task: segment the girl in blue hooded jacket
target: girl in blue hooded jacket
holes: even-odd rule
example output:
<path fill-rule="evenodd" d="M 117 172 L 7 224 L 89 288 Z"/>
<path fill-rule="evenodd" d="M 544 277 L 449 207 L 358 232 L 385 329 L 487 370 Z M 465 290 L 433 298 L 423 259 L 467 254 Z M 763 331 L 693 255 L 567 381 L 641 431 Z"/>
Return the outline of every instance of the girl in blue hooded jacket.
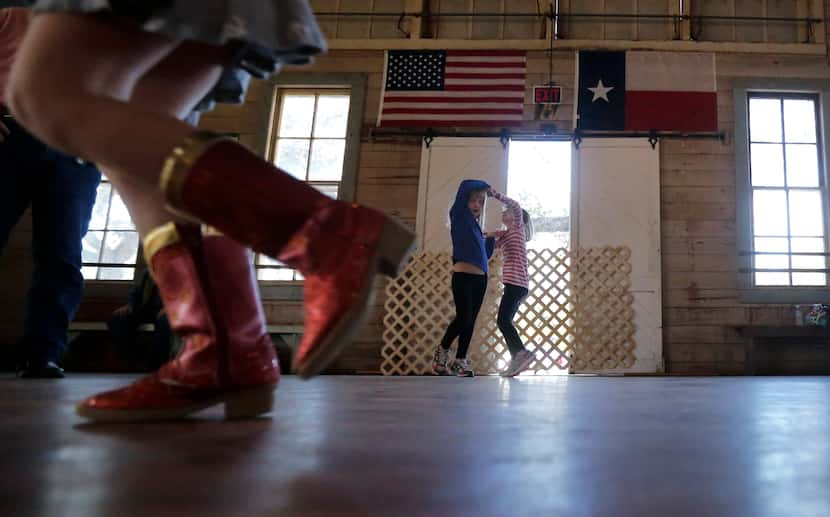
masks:
<path fill-rule="evenodd" d="M 456 375 L 460 377 L 473 377 L 474 373 L 466 357 L 476 321 L 487 287 L 488 260 L 492 255 L 495 242 L 493 238 L 485 238 L 480 227 L 480 218 L 484 211 L 485 201 L 490 187 L 486 182 L 479 180 L 463 180 L 459 186 L 455 200 L 449 212 L 453 253 L 452 293 L 456 309 L 456 317 L 448 327 L 440 345 L 434 353 L 432 368 L 436 375 Z M 458 345 L 456 356 L 451 363 L 449 359 L 449 347 L 457 337 Z"/>

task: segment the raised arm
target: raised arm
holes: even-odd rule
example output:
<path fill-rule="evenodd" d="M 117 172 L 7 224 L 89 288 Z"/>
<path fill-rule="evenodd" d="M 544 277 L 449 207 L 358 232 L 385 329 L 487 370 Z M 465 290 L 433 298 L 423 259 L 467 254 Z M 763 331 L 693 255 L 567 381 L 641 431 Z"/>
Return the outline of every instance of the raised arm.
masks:
<path fill-rule="evenodd" d="M 513 220 L 513 226 L 522 226 L 523 222 L 522 209 L 518 202 L 512 199 L 490 187 L 488 193 L 493 197 L 505 205 L 511 213 Z"/>

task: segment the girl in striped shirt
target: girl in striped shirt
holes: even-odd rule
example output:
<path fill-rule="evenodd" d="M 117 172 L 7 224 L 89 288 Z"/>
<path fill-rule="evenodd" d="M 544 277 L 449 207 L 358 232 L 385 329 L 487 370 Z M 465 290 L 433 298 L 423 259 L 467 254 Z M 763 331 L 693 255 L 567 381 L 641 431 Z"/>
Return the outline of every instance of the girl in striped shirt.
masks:
<path fill-rule="evenodd" d="M 495 247 L 502 249 L 504 257 L 503 274 L 504 293 L 500 304 L 497 321 L 499 328 L 506 340 L 512 359 L 501 375 L 505 377 L 512 377 L 527 369 L 536 357 L 525 348 L 519 335 L 513 324 L 513 319 L 520 305 L 528 293 L 528 266 L 526 244 L 533 236 L 532 224 L 528 212 L 522 209 L 516 201 L 490 188 L 488 194 L 503 203 L 506 207 L 502 214 L 502 221 L 507 230 L 489 233 L 486 236 L 496 238 Z"/>

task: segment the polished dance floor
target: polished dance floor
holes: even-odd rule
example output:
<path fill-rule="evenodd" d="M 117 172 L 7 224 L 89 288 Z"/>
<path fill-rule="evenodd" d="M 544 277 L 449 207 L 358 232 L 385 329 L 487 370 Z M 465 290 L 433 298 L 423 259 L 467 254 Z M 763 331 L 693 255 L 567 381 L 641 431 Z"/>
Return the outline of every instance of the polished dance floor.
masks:
<path fill-rule="evenodd" d="M 278 390 L 278 404 L 271 417 L 235 423 L 221 422 L 221 411 L 212 409 L 186 422 L 137 425 L 88 425 L 75 416 L 72 406 L 87 394 L 121 385 L 133 377 L 76 374 L 59 381 L 17 380 L 8 375 L 0 378 L 0 516 L 157 516 L 362 515 L 623 516 L 830 516 L 830 377 L 662 378 L 565 377 L 502 379 L 344 377 L 326 376 L 305 382 L 287 376 Z"/>

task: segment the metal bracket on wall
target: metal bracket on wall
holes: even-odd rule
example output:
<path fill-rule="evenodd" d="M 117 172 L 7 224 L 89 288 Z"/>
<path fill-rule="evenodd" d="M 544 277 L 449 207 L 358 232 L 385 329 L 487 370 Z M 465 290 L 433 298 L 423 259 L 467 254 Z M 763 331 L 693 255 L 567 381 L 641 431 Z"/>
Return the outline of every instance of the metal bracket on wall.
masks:
<path fill-rule="evenodd" d="M 429 128 L 424 135 L 423 138 L 424 143 L 428 149 L 429 149 L 431 144 L 434 139 L 434 137 L 431 130 Z"/>
<path fill-rule="evenodd" d="M 578 150 L 583 140 L 581 131 L 579 129 L 575 129 L 573 133 L 572 140 L 575 149 Z"/>
<path fill-rule="evenodd" d="M 659 141 L 659 139 L 656 133 L 657 132 L 651 131 L 648 140 L 653 150 L 655 150 L 656 146 Z"/>

